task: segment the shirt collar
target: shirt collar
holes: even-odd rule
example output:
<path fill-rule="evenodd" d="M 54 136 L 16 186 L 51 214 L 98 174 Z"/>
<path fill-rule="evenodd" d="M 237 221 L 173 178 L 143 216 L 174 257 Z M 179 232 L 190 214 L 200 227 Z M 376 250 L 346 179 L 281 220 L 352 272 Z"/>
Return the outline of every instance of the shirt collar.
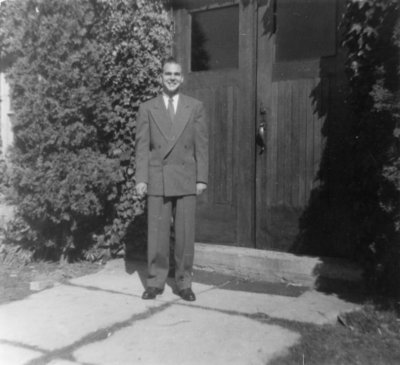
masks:
<path fill-rule="evenodd" d="M 174 102 L 178 101 L 179 97 L 179 94 L 175 94 L 175 95 L 171 97 L 172 98 Z M 168 101 L 170 98 L 167 94 L 164 93 L 162 94 L 165 101 Z"/>

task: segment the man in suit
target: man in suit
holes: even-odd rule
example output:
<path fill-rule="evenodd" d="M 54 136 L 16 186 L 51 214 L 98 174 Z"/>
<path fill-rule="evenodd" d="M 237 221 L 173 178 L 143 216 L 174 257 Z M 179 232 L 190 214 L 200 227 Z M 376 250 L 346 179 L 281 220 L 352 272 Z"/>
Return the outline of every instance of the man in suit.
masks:
<path fill-rule="evenodd" d="M 139 109 L 136 131 L 136 189 L 139 195 L 147 194 L 148 212 L 148 271 L 147 286 L 142 296 L 143 299 L 153 299 L 163 292 L 169 269 L 170 224 L 173 217 L 175 234 L 175 276 L 177 291 L 181 298 L 193 302 L 196 298 L 191 288 L 194 255 L 195 215 L 196 196 L 206 190 L 208 179 L 208 133 L 207 122 L 203 105 L 200 101 L 180 93 L 180 87 L 184 81 L 181 65 L 171 58 L 164 62 L 161 79 L 163 90 L 162 94 L 142 104 Z"/>

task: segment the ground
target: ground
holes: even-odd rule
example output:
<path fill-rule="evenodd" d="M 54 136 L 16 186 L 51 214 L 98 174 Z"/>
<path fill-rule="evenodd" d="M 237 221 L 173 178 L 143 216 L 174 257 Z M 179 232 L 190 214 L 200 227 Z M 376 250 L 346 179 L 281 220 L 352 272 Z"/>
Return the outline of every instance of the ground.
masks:
<path fill-rule="evenodd" d="M 312 365 L 367 364 L 375 365 L 384 364 L 400 364 L 400 319 L 393 310 L 379 309 L 371 304 L 365 304 L 360 311 L 341 316 L 336 324 L 320 326 L 289 321 L 273 319 L 262 314 L 258 314 L 255 319 L 282 326 L 301 334 L 301 340 L 299 344 L 291 348 L 288 353 L 272 361 L 272 365 L 281 365 L 304 364 Z M 30 286 L 32 282 L 45 282 L 54 285 L 64 282 L 71 278 L 90 274 L 102 269 L 102 265 L 86 262 L 63 264 L 44 262 L 38 262 L 25 265 L 15 264 L 0 265 L 0 304 L 21 299 L 31 294 Z"/>
<path fill-rule="evenodd" d="M 301 342 L 290 349 L 288 354 L 273 361 L 268 365 L 291 365 L 296 364 L 319 365 L 390 365 L 400 364 L 400 320 L 392 310 L 378 310 L 372 305 L 365 305 L 361 310 L 342 317 L 343 324 L 339 322 L 335 325 L 316 326 L 290 322 L 273 321 L 288 328 L 301 333 Z"/>
<path fill-rule="evenodd" d="M 103 267 L 97 263 L 81 262 L 66 264 L 61 264 L 53 262 L 47 262 L 41 261 L 24 265 L 16 262 L 5 264 L 0 262 L 0 305 L 12 301 L 21 299 L 33 293 L 31 289 L 31 285 L 43 283 L 46 285 L 56 285 L 64 282 L 72 278 L 90 274 L 96 272 Z"/>

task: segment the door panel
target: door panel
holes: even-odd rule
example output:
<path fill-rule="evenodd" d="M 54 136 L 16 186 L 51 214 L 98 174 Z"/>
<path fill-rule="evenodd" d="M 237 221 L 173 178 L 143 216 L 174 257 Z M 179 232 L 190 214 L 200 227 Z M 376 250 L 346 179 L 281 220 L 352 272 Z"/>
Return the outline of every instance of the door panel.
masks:
<path fill-rule="evenodd" d="M 258 166 L 260 170 L 259 189 L 264 199 L 256 200 L 260 207 L 257 231 L 258 235 L 257 247 L 285 251 L 289 250 L 298 232 L 298 225 L 300 216 L 310 197 L 311 190 L 316 187 L 318 173 L 324 142 L 321 132 L 324 121 L 324 117 L 320 117 L 314 111 L 311 95 L 315 89 L 328 80 L 310 79 L 279 81 L 272 83 L 271 109 L 271 116 L 268 122 L 268 134 L 266 156 L 261 156 Z"/>
<path fill-rule="evenodd" d="M 197 211 L 197 225 L 196 240 L 203 242 L 232 243 L 236 241 L 236 205 L 235 201 L 236 193 L 236 185 L 234 180 L 235 162 L 235 151 L 234 147 L 236 138 L 235 131 L 238 120 L 238 85 L 221 84 L 208 88 L 188 89 L 184 91 L 204 102 L 209 119 L 209 152 L 211 157 L 209 163 L 209 185 L 207 191 L 198 198 Z"/>
<path fill-rule="evenodd" d="M 247 246 L 254 246 L 254 144 L 254 87 L 255 83 L 254 52 L 254 24 L 253 20 L 256 5 L 252 2 L 245 6 L 242 1 L 227 1 L 226 6 L 220 1 L 202 1 L 203 8 L 196 7 L 196 2 L 188 1 L 175 10 L 175 55 L 183 64 L 185 79 L 182 91 L 203 101 L 209 118 L 209 127 L 210 137 L 209 144 L 210 164 L 209 185 L 206 193 L 198 198 L 196 224 L 196 241 L 203 242 Z M 194 18 L 201 19 L 203 15 L 214 10 L 220 14 L 225 13 L 220 9 L 229 9 L 230 13 L 237 10 L 238 28 L 235 32 L 237 36 L 238 67 L 231 67 L 233 62 L 220 61 L 229 64 L 230 68 L 220 67 L 217 59 L 210 57 L 214 66 L 209 70 L 191 72 L 192 63 L 190 58 L 192 54 L 201 55 L 207 61 L 207 53 L 214 45 L 204 44 L 204 51 L 197 49 L 195 53 L 191 48 L 191 31 Z M 217 27 L 223 27 L 225 19 L 219 18 Z M 219 37 L 215 44 L 225 45 Z M 211 29 L 215 25 L 211 22 L 207 24 Z M 196 62 L 196 69 L 204 67 Z M 220 52 L 216 52 L 217 57 L 224 57 Z M 196 44 L 202 43 L 196 37 Z M 210 29 L 204 29 L 205 35 Z M 212 37 L 212 33 L 203 38 Z M 200 11 L 202 16 L 196 16 Z"/>
<path fill-rule="evenodd" d="M 332 99 L 333 80 L 337 77 L 336 35 L 335 30 L 336 5 L 335 0 L 311 1 L 278 0 L 274 1 L 260 1 L 258 10 L 257 65 L 257 101 L 258 109 L 262 105 L 266 112 L 265 138 L 266 148 L 264 154 L 257 154 L 256 171 L 256 248 L 288 251 L 292 247 L 298 233 L 300 217 L 309 201 L 312 190 L 318 183 L 318 172 L 325 143 L 322 133 L 326 115 L 322 110 L 327 108 Z M 325 32 L 315 32 L 322 24 L 327 28 Z M 297 26 L 286 19 L 296 19 Z M 258 114 L 258 124 L 262 123 L 262 116 Z M 300 39 L 306 39 L 308 44 L 301 44 Z M 306 27 L 302 19 L 308 22 Z"/>

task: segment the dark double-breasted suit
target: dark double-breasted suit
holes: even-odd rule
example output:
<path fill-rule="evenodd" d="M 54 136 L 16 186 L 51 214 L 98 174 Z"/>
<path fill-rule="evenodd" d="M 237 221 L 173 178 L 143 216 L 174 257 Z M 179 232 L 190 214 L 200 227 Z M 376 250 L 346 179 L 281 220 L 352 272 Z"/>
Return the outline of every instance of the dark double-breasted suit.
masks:
<path fill-rule="evenodd" d="M 208 127 L 203 105 L 200 101 L 180 93 L 174 120 L 171 120 L 164 102 L 162 95 L 141 104 L 138 114 L 136 132 L 136 183 L 143 182 L 147 184 L 148 204 L 148 255 L 149 275 L 147 285 L 160 288 L 164 286 L 168 274 L 169 264 L 169 237 L 171 217 L 174 216 L 175 236 L 175 266 L 176 282 L 179 290 L 184 289 L 191 286 L 191 280 L 194 252 L 194 246 L 196 191 L 196 183 L 208 183 Z"/>

